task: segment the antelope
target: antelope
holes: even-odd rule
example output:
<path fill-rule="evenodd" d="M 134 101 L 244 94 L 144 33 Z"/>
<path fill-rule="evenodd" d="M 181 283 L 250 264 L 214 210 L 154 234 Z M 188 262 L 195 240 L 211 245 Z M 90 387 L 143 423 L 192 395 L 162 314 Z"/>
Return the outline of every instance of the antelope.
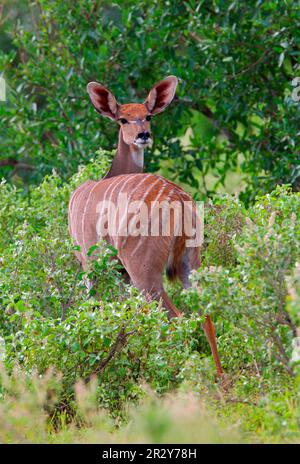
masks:
<path fill-rule="evenodd" d="M 179 279 L 185 288 L 190 287 L 189 278 L 190 271 L 200 266 L 200 245 L 187 246 L 189 238 L 186 233 L 176 234 L 176 230 L 182 226 L 182 217 L 178 219 L 174 210 L 171 216 L 169 234 L 161 234 L 162 218 L 158 216 L 159 231 L 156 235 L 148 234 L 144 235 L 130 234 L 124 237 L 120 230 L 136 219 L 139 213 L 139 208 L 131 209 L 127 215 L 123 213 L 130 204 L 145 205 L 148 209 L 148 226 L 153 224 L 153 204 L 163 203 L 171 206 L 173 202 L 182 206 L 186 201 L 191 204 L 193 218 L 197 220 L 197 208 L 189 194 L 172 182 L 158 175 L 143 173 L 144 161 L 144 149 L 153 143 L 150 125 L 151 118 L 164 111 L 173 100 L 178 82 L 177 78 L 171 75 L 155 84 L 149 93 L 144 103 L 119 104 L 112 93 L 104 86 L 96 82 L 90 82 L 87 86 L 87 91 L 94 107 L 98 113 L 116 122 L 119 126 L 118 147 L 110 169 L 103 178 L 98 181 L 89 180 L 83 184 L 72 194 L 69 204 L 69 232 L 76 244 L 81 248 L 75 253 L 85 271 L 88 265 L 88 250 L 103 238 L 117 249 L 118 257 L 133 285 L 145 294 L 147 299 L 161 301 L 170 318 L 182 315 L 164 291 L 162 276 L 165 269 L 169 280 Z M 116 229 L 112 232 L 108 229 L 104 237 L 101 231 L 107 217 L 104 213 L 103 205 L 107 202 L 118 204 L 123 197 L 127 198 L 116 221 Z M 220 377 L 223 373 L 218 353 L 214 326 L 210 316 L 206 315 L 203 328 L 211 349 L 217 372 Z"/>

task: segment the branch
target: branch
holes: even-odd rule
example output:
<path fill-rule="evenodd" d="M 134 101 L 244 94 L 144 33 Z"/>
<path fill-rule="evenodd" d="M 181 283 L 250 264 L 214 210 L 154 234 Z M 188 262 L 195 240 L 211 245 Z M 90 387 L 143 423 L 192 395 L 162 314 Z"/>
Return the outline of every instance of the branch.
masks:
<path fill-rule="evenodd" d="M 11 15 L 11 11 L 10 10 L 6 16 L 3 15 L 4 8 L 4 4 L 1 4 L 0 7 L 0 26 L 1 26 L 9 19 Z"/>
<path fill-rule="evenodd" d="M 91 375 L 98 374 L 103 371 L 112 358 L 126 345 L 127 339 L 128 337 L 136 332 L 135 330 L 125 333 L 125 327 L 123 326 L 120 331 L 115 342 L 112 347 L 107 357 L 102 361 L 98 367 Z"/>
<path fill-rule="evenodd" d="M 233 141 L 234 137 L 234 135 L 229 129 L 221 127 L 219 122 L 216 118 L 215 115 L 208 106 L 204 105 L 201 105 L 197 102 L 195 102 L 182 98 L 175 97 L 174 101 L 185 104 L 198 111 L 210 120 L 214 127 L 221 132 L 221 134 L 227 138 L 229 142 Z"/>
<path fill-rule="evenodd" d="M 14 167 L 14 170 L 22 169 L 31 170 L 35 170 L 35 167 L 26 163 L 18 162 L 16 159 L 12 158 L 8 158 L 6 159 L 0 160 L 0 167 L 3 166 L 7 166 Z"/>
<path fill-rule="evenodd" d="M 271 53 L 272 50 L 268 49 L 267 49 L 257 60 L 251 63 L 246 67 L 240 71 L 236 74 L 232 74 L 227 76 L 228 79 L 230 79 L 238 77 L 249 71 L 255 67 L 264 60 L 264 59 L 267 55 Z"/>
<path fill-rule="evenodd" d="M 281 358 L 282 362 L 285 367 L 287 371 L 292 377 L 295 376 L 293 369 L 290 366 L 290 361 L 286 353 L 279 336 L 273 330 L 272 337 L 274 342 L 278 349 L 279 354 Z"/>
<path fill-rule="evenodd" d="M 70 307 L 75 290 L 78 277 L 82 269 L 78 268 L 76 273 L 74 279 L 69 295 L 65 304 L 62 301 L 62 309 L 61 320 L 63 321 L 65 318 L 67 309 Z"/>
<path fill-rule="evenodd" d="M 12 166 L 12 167 L 17 165 L 18 163 L 19 162 L 15 159 L 9 158 L 2 160 L 0 160 L 0 166 Z"/>

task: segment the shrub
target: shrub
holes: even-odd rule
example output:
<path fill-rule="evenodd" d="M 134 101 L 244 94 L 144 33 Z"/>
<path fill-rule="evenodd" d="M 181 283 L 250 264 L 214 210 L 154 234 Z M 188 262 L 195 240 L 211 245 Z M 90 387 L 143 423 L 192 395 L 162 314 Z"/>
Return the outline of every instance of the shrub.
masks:
<path fill-rule="evenodd" d="M 287 278 L 288 293 L 287 300 L 287 309 L 290 315 L 292 321 L 295 325 L 297 327 L 295 335 L 296 335 L 293 341 L 293 350 L 292 354 L 291 363 L 295 370 L 297 374 L 298 383 L 300 387 L 300 266 L 299 262 L 295 265 L 294 273 Z"/>
<path fill-rule="evenodd" d="M 200 268 L 193 276 L 194 288 L 191 292 L 199 308 L 215 315 L 220 332 L 220 349 L 230 368 L 237 364 L 244 365 L 248 363 L 258 370 L 271 364 L 269 360 L 277 361 L 291 373 L 290 362 L 289 364 L 292 337 L 295 332 L 295 325 L 291 320 L 287 311 L 286 301 L 287 295 L 286 277 L 291 274 L 300 250 L 300 234 L 297 225 L 300 215 L 299 194 L 292 194 L 289 188 L 279 188 L 271 194 L 258 199 L 257 203 L 251 207 L 244 218 L 245 225 L 241 231 L 239 220 L 238 227 L 231 232 L 237 262 L 236 266 Z M 214 246 L 214 240 L 210 240 L 210 244 L 206 249 L 205 261 L 209 263 L 211 254 L 213 259 L 220 246 L 218 242 Z M 218 227 L 219 217 L 210 219 L 210 228 Z M 232 264 L 232 248 L 228 248 L 227 260 Z M 244 213 L 241 205 L 237 211 L 238 217 Z M 233 344 L 239 347 L 238 352 L 232 353 Z M 227 199 L 222 214 L 226 215 L 226 205 Z"/>
<path fill-rule="evenodd" d="M 213 201 L 211 199 L 206 206 L 205 213 L 205 221 L 204 230 L 205 236 L 204 245 L 201 250 L 202 266 L 218 266 L 231 267 L 236 265 L 238 258 L 235 246 L 235 239 L 241 232 L 244 225 L 246 212 L 241 202 L 236 198 L 223 196 Z"/>
<path fill-rule="evenodd" d="M 14 219 L 10 232 L 2 239 L 0 276 L 1 334 L 5 342 L 6 364 L 11 370 L 16 362 L 28 372 L 37 371 L 41 374 L 51 367 L 63 374 L 63 389 L 61 393 L 59 408 L 65 409 L 68 416 L 74 414 L 74 385 L 79 378 L 88 379 L 94 374 L 98 374 L 98 401 L 115 416 L 123 416 L 128 401 L 135 401 L 142 395 L 141 382 L 146 380 L 152 388 L 161 393 L 187 382 L 194 388 L 213 388 L 213 371 L 209 348 L 204 337 L 198 312 L 211 314 L 216 324 L 222 362 L 226 370 L 233 374 L 241 369 L 270 376 L 274 370 L 293 372 L 290 363 L 295 318 L 288 315 L 286 303 L 287 293 L 286 278 L 292 273 L 299 251 L 299 232 L 296 226 L 299 215 L 299 195 L 283 187 L 260 199 L 248 210 L 234 198 L 228 197 L 219 200 L 215 206 L 209 205 L 206 214 L 207 234 L 202 256 L 204 265 L 194 273 L 192 290 L 182 292 L 177 286 L 173 292 L 174 300 L 186 313 L 187 317 L 169 323 L 166 314 L 157 303 L 148 304 L 140 294 L 122 280 L 118 263 L 112 259 L 116 250 L 100 245 L 98 257 L 86 275 L 79 267 L 73 254 L 74 248 L 67 232 L 67 206 L 71 191 L 87 178 L 101 176 L 105 172 L 110 154 L 100 151 L 95 162 L 82 169 L 66 185 L 56 173 L 46 179 L 31 194 L 30 203 L 6 183 L 1 186 L 7 214 Z M 94 294 L 87 292 L 84 283 L 86 276 L 96 281 Z M 218 230 L 223 239 L 218 241 Z"/>
<path fill-rule="evenodd" d="M 6 347 L 6 365 L 12 368 L 16 362 L 29 372 L 36 370 L 43 374 L 50 366 L 63 373 L 64 390 L 61 401 L 72 411 L 73 386 L 78 378 L 88 379 L 96 371 L 99 375 L 99 402 L 116 414 L 120 412 L 125 402 L 140 396 L 139 380 L 146 379 L 156 390 L 163 391 L 179 383 L 178 374 L 195 347 L 194 335 L 199 325 L 196 315 L 188 320 L 176 321 L 170 325 L 165 312 L 155 303 L 150 305 L 135 291 L 122 281 L 117 262 L 110 259 L 115 253 L 111 248 L 101 246 L 98 258 L 87 273 L 89 278 L 96 280 L 96 297 L 86 291 L 84 284 L 85 273 L 80 270 L 73 253 L 74 248 L 67 232 L 67 205 L 70 192 L 87 177 L 98 176 L 104 172 L 104 166 L 97 162 L 81 170 L 68 184 L 62 184 L 57 174 L 45 179 L 43 183 L 32 192 L 30 205 L 26 204 L 26 199 L 19 200 L 18 192 L 7 185 L 2 185 L 10 199 L 9 214 L 13 215 L 15 202 L 18 211 L 20 201 L 22 214 L 14 227 L 14 234 L 7 239 L 7 246 L 2 249 L 2 265 L 0 269 L 0 301 L 4 310 L 1 315 L 1 331 Z"/>
<path fill-rule="evenodd" d="M 0 387 L 2 391 L 0 395 L 0 439 L 2 443 L 145 443 L 191 443 L 219 443 L 244 441 L 239 434 L 238 427 L 228 423 L 224 426 L 211 410 L 192 392 L 178 392 L 161 399 L 146 385 L 142 385 L 143 399 L 138 407 L 131 407 L 128 412 L 128 421 L 119 428 L 115 428 L 115 424 L 109 418 L 107 412 L 100 408 L 97 401 L 97 382 L 94 377 L 89 384 L 79 380 L 75 386 L 74 407 L 76 414 L 70 423 L 66 422 L 64 412 L 56 417 L 56 422 L 50 419 L 48 413 L 58 399 L 59 392 L 62 387 L 61 378 L 49 372 L 44 376 L 30 375 L 15 369 L 12 376 L 8 376 L 2 367 L 0 373 Z M 60 423 L 58 428 L 58 418 Z"/>
<path fill-rule="evenodd" d="M 106 411 L 100 407 L 97 397 L 98 381 L 94 376 L 89 383 L 79 380 L 75 384 L 73 406 L 75 413 L 70 420 L 65 411 L 58 410 L 53 414 L 63 388 L 62 377 L 49 371 L 44 375 L 28 374 L 16 367 L 10 375 L 0 365 L 0 439 L 2 443 L 174 443 L 283 443 L 297 443 L 299 439 L 299 428 L 297 422 L 297 404 L 294 395 L 286 385 L 273 380 L 268 393 L 261 384 L 245 392 L 241 391 L 241 385 L 244 381 L 244 376 L 240 376 L 236 383 L 236 389 L 240 389 L 238 400 L 229 397 L 217 402 L 212 400 L 211 394 L 199 394 L 187 387 L 163 396 L 158 395 L 145 384 L 141 384 L 142 397 L 138 405 L 127 407 L 126 421 L 121 423 L 111 420 Z"/>

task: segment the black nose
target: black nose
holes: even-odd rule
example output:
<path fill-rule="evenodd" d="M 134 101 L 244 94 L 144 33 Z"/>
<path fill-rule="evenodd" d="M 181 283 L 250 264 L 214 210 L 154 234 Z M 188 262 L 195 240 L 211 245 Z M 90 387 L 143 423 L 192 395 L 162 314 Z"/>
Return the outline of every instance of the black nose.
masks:
<path fill-rule="evenodd" d="M 150 137 L 150 133 L 148 132 L 142 132 L 138 134 L 137 137 L 138 138 L 142 139 L 143 140 L 148 140 Z"/>

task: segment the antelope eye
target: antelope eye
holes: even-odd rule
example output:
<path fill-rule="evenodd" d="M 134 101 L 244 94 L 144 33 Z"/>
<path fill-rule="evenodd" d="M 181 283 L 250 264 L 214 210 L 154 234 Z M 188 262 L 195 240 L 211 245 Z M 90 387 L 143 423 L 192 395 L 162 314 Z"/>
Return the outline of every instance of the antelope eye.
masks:
<path fill-rule="evenodd" d="M 152 117 L 151 115 L 147 115 L 146 118 L 147 121 L 150 121 Z"/>
<path fill-rule="evenodd" d="M 118 120 L 122 123 L 120 124 L 124 124 L 128 123 L 127 119 L 123 118 L 121 118 Z"/>

